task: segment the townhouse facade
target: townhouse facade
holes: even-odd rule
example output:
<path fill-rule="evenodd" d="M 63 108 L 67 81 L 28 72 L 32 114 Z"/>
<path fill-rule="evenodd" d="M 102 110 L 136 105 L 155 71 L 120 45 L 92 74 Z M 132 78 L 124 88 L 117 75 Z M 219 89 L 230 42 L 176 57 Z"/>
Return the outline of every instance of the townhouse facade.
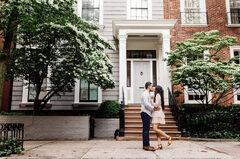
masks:
<path fill-rule="evenodd" d="M 215 30 L 219 30 L 222 36 L 228 35 L 238 37 L 240 36 L 240 0 L 78 0 L 78 3 L 74 6 L 77 14 L 84 19 L 96 23 L 99 27 L 99 33 L 115 45 L 116 50 L 112 51 L 106 50 L 113 64 L 113 75 L 116 85 L 114 89 L 103 90 L 89 83 L 83 79 L 76 79 L 76 85 L 72 92 L 67 92 L 60 97 L 56 96 L 50 100 L 48 110 L 96 110 L 103 101 L 108 100 L 122 101 L 124 92 L 125 103 L 129 105 L 140 103 L 140 95 L 144 88 L 145 81 L 152 81 L 154 85 L 161 85 L 164 89 L 165 104 L 168 105 L 168 88 L 172 89 L 172 87 L 169 70 L 171 69 L 163 59 L 168 57 L 166 53 L 175 49 L 175 45 L 177 41 L 183 41 L 193 37 L 193 33 L 201 31 Z M 11 109 L 15 111 L 24 110 L 32 110 L 32 106 L 34 97 L 33 89 L 29 86 L 24 85 L 24 81 L 18 79 L 14 79 L 12 88 Z M 219 53 L 221 58 L 226 59 L 236 56 L 240 54 L 240 45 L 228 48 Z M 177 98 L 177 102 L 192 103 L 200 97 L 190 92 L 184 92 L 184 94 Z M 238 94 L 226 104 L 236 104 L 240 103 L 240 93 Z M 42 87 L 48 87 L 48 79 Z M 174 89 L 179 89 L 175 86 Z M 43 91 L 42 94 L 47 93 Z"/>

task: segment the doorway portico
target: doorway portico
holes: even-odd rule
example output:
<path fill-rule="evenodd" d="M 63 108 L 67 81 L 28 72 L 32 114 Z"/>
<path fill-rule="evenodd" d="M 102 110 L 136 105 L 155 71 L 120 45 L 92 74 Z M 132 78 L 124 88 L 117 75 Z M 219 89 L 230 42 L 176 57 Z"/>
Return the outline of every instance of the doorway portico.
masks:
<path fill-rule="evenodd" d="M 113 34 L 115 38 L 119 40 L 119 101 L 123 101 L 123 90 L 124 92 L 124 96 L 125 104 L 140 104 L 140 96 L 144 88 L 145 82 L 150 81 L 155 85 L 160 85 L 163 87 L 164 91 L 165 104 L 168 105 L 167 88 L 171 89 L 171 85 L 170 72 L 169 74 L 170 67 L 162 60 L 168 57 L 166 53 L 170 51 L 170 33 L 176 22 L 176 20 L 119 20 L 113 21 Z"/>

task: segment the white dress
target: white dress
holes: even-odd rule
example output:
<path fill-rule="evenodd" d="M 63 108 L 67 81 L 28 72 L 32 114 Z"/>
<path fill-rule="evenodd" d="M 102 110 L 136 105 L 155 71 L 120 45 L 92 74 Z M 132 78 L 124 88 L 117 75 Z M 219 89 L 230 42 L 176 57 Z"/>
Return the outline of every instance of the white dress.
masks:
<path fill-rule="evenodd" d="M 152 114 L 152 123 L 156 123 L 165 124 L 165 115 L 162 109 L 161 103 L 161 98 L 160 94 L 157 94 L 156 97 L 155 104 L 152 99 L 151 102 L 154 107 L 160 107 L 161 109 L 158 111 L 153 111 Z"/>

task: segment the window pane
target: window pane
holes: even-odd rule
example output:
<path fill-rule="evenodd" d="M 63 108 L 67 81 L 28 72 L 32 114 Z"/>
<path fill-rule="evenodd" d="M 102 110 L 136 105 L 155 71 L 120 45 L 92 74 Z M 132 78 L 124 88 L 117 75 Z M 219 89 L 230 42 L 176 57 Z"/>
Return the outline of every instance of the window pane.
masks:
<path fill-rule="evenodd" d="M 80 80 L 80 91 L 81 89 L 80 94 L 80 100 L 88 100 L 88 82 L 85 80 Z"/>
<path fill-rule="evenodd" d="M 236 51 L 235 49 L 234 53 L 234 57 L 239 56 L 240 56 L 240 51 Z M 240 64 L 240 59 L 238 59 L 236 60 L 235 61 L 236 64 Z"/>
<path fill-rule="evenodd" d="M 127 87 L 131 87 L 131 61 L 127 61 Z"/>
<path fill-rule="evenodd" d="M 28 102 L 33 102 L 35 98 L 36 94 L 34 87 L 31 83 L 28 88 Z"/>
<path fill-rule="evenodd" d="M 149 59 L 156 58 L 156 50 L 127 50 L 127 58 L 147 58 Z"/>
<path fill-rule="evenodd" d="M 200 0 L 185 0 L 185 8 L 200 8 Z"/>
<path fill-rule="evenodd" d="M 193 95 L 190 95 L 188 96 L 189 100 L 193 100 Z"/>
<path fill-rule="evenodd" d="M 156 66 L 156 61 L 153 61 L 153 67 L 152 65 L 153 69 L 152 67 L 153 71 L 153 85 L 156 86 L 157 84 L 157 77 L 156 73 L 157 75 Z"/>
<path fill-rule="evenodd" d="M 94 0 L 94 2 L 93 3 L 95 4 L 93 4 L 94 8 L 99 8 L 99 0 Z"/>
<path fill-rule="evenodd" d="M 233 8 L 240 8 L 240 0 L 230 0 L 230 7 Z"/>
<path fill-rule="evenodd" d="M 131 19 L 136 19 L 137 13 L 136 14 L 136 9 L 131 9 Z"/>
<path fill-rule="evenodd" d="M 148 17 L 148 0 L 131 0 L 130 17 L 132 19 L 142 20 L 146 20 Z"/>
<path fill-rule="evenodd" d="M 82 18 L 88 21 L 91 21 L 97 23 L 99 22 L 99 0 L 84 0 L 83 3 L 82 14 Z"/>
<path fill-rule="evenodd" d="M 137 6 L 136 4 L 137 8 L 142 8 L 142 0 L 137 0 Z"/>
<path fill-rule="evenodd" d="M 148 0 L 142 0 L 142 8 L 148 8 Z"/>
<path fill-rule="evenodd" d="M 98 99 L 98 87 L 93 84 L 90 84 L 90 96 L 89 100 L 94 101 L 92 100 L 97 101 Z"/>
<path fill-rule="evenodd" d="M 131 8 L 136 8 L 137 6 L 137 0 L 131 0 Z"/>
<path fill-rule="evenodd" d="M 88 5 L 89 1 L 87 0 L 83 0 L 82 7 L 84 8 L 88 8 Z"/>
<path fill-rule="evenodd" d="M 33 102 L 36 96 L 36 92 L 34 86 L 31 84 L 29 84 L 28 89 L 28 102 Z M 44 98 L 47 93 L 47 79 L 46 77 L 43 81 L 43 83 L 41 87 L 41 91 L 39 95 L 39 98 L 40 100 Z"/>
<path fill-rule="evenodd" d="M 39 99 L 43 99 L 47 93 L 47 78 L 45 78 L 41 87 L 41 93 L 40 91 Z"/>

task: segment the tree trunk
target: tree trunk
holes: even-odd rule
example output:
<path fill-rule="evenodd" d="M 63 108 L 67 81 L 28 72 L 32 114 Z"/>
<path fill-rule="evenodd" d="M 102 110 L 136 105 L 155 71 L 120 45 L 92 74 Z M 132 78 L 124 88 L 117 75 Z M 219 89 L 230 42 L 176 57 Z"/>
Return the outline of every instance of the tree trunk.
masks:
<path fill-rule="evenodd" d="M 4 61 L 0 61 L 0 112 L 2 109 L 2 105 L 3 101 L 1 100 L 3 100 L 4 86 L 6 77 L 7 67 L 7 62 L 3 60 Z"/>
<path fill-rule="evenodd" d="M 14 33 L 17 27 L 16 21 L 17 19 L 17 12 L 18 2 L 16 2 L 16 4 L 13 9 L 11 13 L 10 19 L 8 25 L 7 24 L 7 29 L 5 30 L 6 34 L 4 36 L 3 52 L 4 56 L 0 60 L 0 112 L 2 108 L 2 98 L 4 89 L 4 85 L 6 78 L 6 74 L 8 70 L 8 66 L 10 58 L 10 53 L 12 49 L 12 46 L 14 37 Z"/>

